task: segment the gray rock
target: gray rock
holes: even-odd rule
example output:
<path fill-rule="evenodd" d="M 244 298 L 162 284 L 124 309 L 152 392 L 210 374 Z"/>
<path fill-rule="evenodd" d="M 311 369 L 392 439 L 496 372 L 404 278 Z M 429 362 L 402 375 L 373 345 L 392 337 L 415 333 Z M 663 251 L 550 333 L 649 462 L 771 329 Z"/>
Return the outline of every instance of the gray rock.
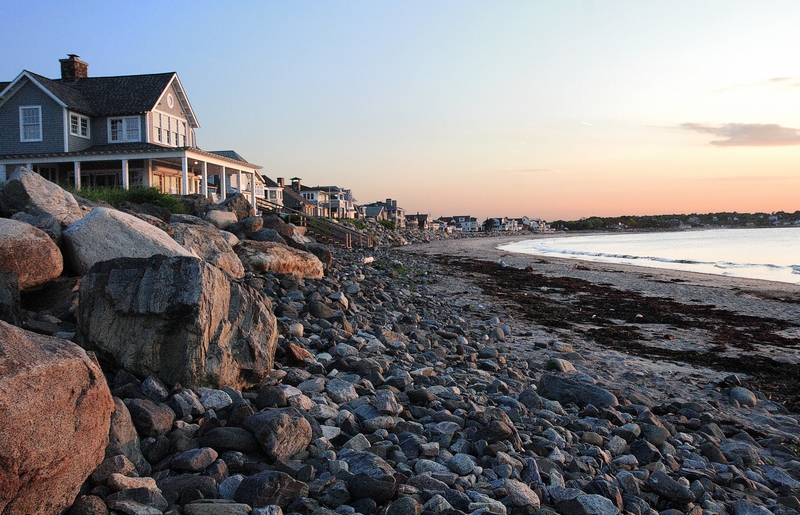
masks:
<path fill-rule="evenodd" d="M 208 386 L 215 388 L 231 386 L 239 389 L 256 384 L 271 370 L 277 339 L 276 321 L 271 312 L 271 303 L 266 295 L 240 283 L 234 283 L 218 269 L 195 258 L 156 256 L 149 259 L 120 259 L 99 263 L 81 282 L 78 312 L 78 342 L 87 349 L 94 350 L 121 368 L 139 375 L 156 375 L 168 384 L 178 383 L 190 387 Z"/>
<path fill-rule="evenodd" d="M 506 479 L 504 483 L 506 492 L 511 502 L 514 506 L 527 507 L 534 509 L 539 509 L 540 505 L 540 499 L 530 487 L 522 482 L 511 479 Z"/>
<path fill-rule="evenodd" d="M 770 510 L 763 506 L 757 505 L 745 499 L 740 499 L 734 504 L 733 511 L 733 515 L 773 515 Z"/>
<path fill-rule="evenodd" d="M 312 439 L 312 427 L 306 418 L 295 408 L 281 408 L 260 412 L 250 417 L 245 420 L 244 426 L 253 433 L 267 456 L 272 460 L 286 459 L 307 448 Z"/>
<path fill-rule="evenodd" d="M 740 405 L 750 407 L 754 407 L 758 404 L 758 400 L 755 394 L 751 391 L 745 388 L 741 387 L 735 387 L 730 390 L 730 395 L 731 399 L 737 401 Z"/>
<path fill-rule="evenodd" d="M 153 402 L 146 399 L 126 399 L 125 404 L 129 411 L 134 425 L 139 433 L 145 436 L 153 436 L 166 435 L 172 428 L 173 423 L 175 419 L 175 414 L 167 405 Z"/>
<path fill-rule="evenodd" d="M 120 258 L 147 258 L 157 255 L 177 257 L 182 256 L 192 256 L 191 252 L 184 248 L 163 231 L 133 216 L 114 209 L 98 207 L 85 217 L 71 225 L 63 233 L 65 251 L 71 268 L 81 275 L 85 275 L 95 263 Z"/>
<path fill-rule="evenodd" d="M 213 448 L 218 452 L 222 452 L 230 450 L 246 453 L 252 453 L 260 451 L 261 447 L 258 440 L 250 432 L 243 428 L 227 426 L 210 429 L 196 440 L 200 446 Z"/>
<path fill-rule="evenodd" d="M 466 475 L 472 472 L 475 466 L 475 463 L 470 455 L 463 453 L 458 453 L 448 460 L 447 465 L 450 470 L 460 475 Z"/>
<path fill-rule="evenodd" d="M 201 225 L 181 223 L 171 223 L 173 231 L 172 237 L 175 241 L 201 259 L 227 272 L 234 278 L 240 278 L 244 276 L 244 268 L 239 258 L 219 230 L 210 225 Z"/>
<path fill-rule="evenodd" d="M 352 383 L 336 378 L 334 378 L 326 383 L 326 391 L 333 401 L 339 404 L 353 400 L 359 397 Z"/>
<path fill-rule="evenodd" d="M 584 494 L 576 497 L 576 498 L 560 502 L 557 507 L 558 511 L 564 515 L 617 515 L 619 511 L 610 500 L 596 494 Z"/>
<path fill-rule="evenodd" d="M 217 459 L 218 453 L 213 449 L 209 447 L 188 450 L 178 454 L 170 460 L 170 466 L 175 469 L 179 470 L 183 470 L 191 472 L 199 472 L 205 469 Z"/>
<path fill-rule="evenodd" d="M 219 494 L 222 499 L 233 500 L 237 489 L 245 477 L 241 474 L 237 474 L 230 476 L 224 480 L 219 485 Z"/>
<path fill-rule="evenodd" d="M 392 503 L 386 512 L 386 515 L 420 515 L 424 509 L 413 497 L 402 496 Z"/>
<path fill-rule="evenodd" d="M 649 488 L 663 497 L 671 501 L 683 503 L 693 502 L 695 499 L 694 495 L 690 489 L 674 480 L 662 471 L 658 470 L 650 474 L 647 483 Z"/>
<path fill-rule="evenodd" d="M 285 508 L 294 500 L 300 497 L 306 497 L 310 491 L 307 484 L 293 479 L 286 473 L 267 470 L 245 478 L 236 491 L 234 498 L 236 502 L 244 503 L 254 508 L 263 507 L 270 505 L 277 505 Z"/>
<path fill-rule="evenodd" d="M 580 407 L 585 407 L 588 403 L 599 407 L 604 406 L 609 406 L 613 407 L 619 404 L 617 399 L 613 394 L 598 386 L 553 374 L 547 374 L 543 375 L 538 384 L 538 394 L 561 403 L 573 402 Z"/>

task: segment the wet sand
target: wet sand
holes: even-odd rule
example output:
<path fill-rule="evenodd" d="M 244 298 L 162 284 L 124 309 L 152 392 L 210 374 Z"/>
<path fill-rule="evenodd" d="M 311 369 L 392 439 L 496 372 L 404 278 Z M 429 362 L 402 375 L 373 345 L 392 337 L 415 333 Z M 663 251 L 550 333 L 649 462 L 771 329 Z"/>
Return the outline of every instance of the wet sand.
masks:
<path fill-rule="evenodd" d="M 424 256 L 439 264 L 452 278 L 452 284 L 442 287 L 453 289 L 469 285 L 491 302 L 502 304 L 509 315 L 526 320 L 533 336 L 553 338 L 573 344 L 587 360 L 583 367 L 601 372 L 610 366 L 618 369 L 616 375 L 634 374 L 633 384 L 656 386 L 638 374 L 664 377 L 663 389 L 676 391 L 677 367 L 683 371 L 683 383 L 692 382 L 701 387 L 704 381 L 719 381 L 731 374 L 738 374 L 754 388 L 795 412 L 800 412 L 800 285 L 697 273 L 535 256 L 498 250 L 499 245 L 533 238 L 528 235 L 514 237 L 461 238 L 403 247 L 402 251 Z"/>

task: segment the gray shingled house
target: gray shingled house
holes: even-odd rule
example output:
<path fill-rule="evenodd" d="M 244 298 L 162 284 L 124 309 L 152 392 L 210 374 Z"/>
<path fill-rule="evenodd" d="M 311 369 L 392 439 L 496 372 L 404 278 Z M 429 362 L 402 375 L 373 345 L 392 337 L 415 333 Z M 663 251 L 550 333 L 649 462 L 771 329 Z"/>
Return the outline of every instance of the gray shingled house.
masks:
<path fill-rule="evenodd" d="M 0 181 L 4 181 L 18 166 L 26 166 L 54 182 L 79 188 L 88 186 L 129 188 L 133 186 L 156 187 L 166 193 L 216 195 L 220 200 L 232 191 L 242 191 L 255 205 L 255 196 L 263 196 L 263 179 L 258 172 L 262 167 L 248 162 L 233 151 L 205 151 L 196 146 L 195 131 L 199 124 L 176 72 L 110 77 L 88 77 L 88 64 L 71 54 L 67 59 L 61 59 L 61 78 L 52 80 L 24 69 L 12 82 L 0 82 Z"/>

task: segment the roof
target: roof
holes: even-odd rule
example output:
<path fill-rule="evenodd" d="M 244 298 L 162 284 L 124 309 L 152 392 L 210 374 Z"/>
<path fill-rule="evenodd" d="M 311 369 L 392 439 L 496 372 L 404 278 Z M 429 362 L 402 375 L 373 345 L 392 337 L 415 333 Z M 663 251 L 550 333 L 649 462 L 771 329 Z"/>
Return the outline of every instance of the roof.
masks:
<path fill-rule="evenodd" d="M 276 187 L 280 187 L 277 182 L 274 181 L 265 175 L 261 174 L 262 178 L 263 179 L 266 186 L 267 187 L 272 187 L 272 188 Z"/>
<path fill-rule="evenodd" d="M 236 152 L 232 150 L 223 150 L 219 151 L 211 151 L 211 153 L 221 156 L 233 159 L 240 161 L 247 162 L 243 157 Z"/>
<path fill-rule="evenodd" d="M 206 151 L 195 147 L 167 147 L 150 143 L 115 143 L 117 144 L 100 145 L 96 145 L 80 151 L 68 152 L 35 153 L 3 155 L 0 158 L 15 160 L 28 158 L 57 157 L 75 157 L 108 154 L 108 155 L 119 154 L 123 154 L 129 156 L 134 156 L 137 154 L 166 153 L 173 153 L 177 151 L 186 150 L 212 158 L 220 159 L 236 164 L 245 164 L 250 168 L 260 169 L 264 167 L 250 163 L 243 159 L 239 160 L 215 153 Z"/>
<path fill-rule="evenodd" d="M 384 211 L 384 207 L 380 206 L 366 205 L 364 209 L 365 216 L 370 217 L 376 217 L 380 215 Z"/>
<path fill-rule="evenodd" d="M 69 83 L 49 79 L 31 72 L 27 72 L 36 80 L 71 108 L 95 116 L 138 114 L 152 110 L 165 90 L 176 76 L 175 72 L 141 75 L 81 78 Z"/>
<path fill-rule="evenodd" d="M 175 72 L 122 76 L 80 78 L 70 82 L 50 79 L 35 73 L 25 70 L 13 82 L 0 82 L 0 92 L 25 77 L 34 81 L 70 109 L 91 116 L 131 115 L 144 113 L 154 109 L 165 90 L 174 82 L 177 92 L 177 99 L 187 113 L 187 119 L 193 127 L 200 127 Z"/>
<path fill-rule="evenodd" d="M 283 189 L 284 203 L 288 199 L 295 202 L 298 205 L 302 206 L 306 205 L 307 201 L 290 187 L 286 186 Z"/>

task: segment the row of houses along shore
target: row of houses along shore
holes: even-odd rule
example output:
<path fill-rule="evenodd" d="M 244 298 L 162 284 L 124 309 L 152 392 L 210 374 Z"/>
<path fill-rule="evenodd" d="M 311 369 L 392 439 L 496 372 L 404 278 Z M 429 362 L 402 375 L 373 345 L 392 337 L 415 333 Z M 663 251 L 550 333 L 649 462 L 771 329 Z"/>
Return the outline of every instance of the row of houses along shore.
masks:
<path fill-rule="evenodd" d="M 435 218 L 427 214 L 409 214 L 392 199 L 359 205 L 349 189 L 333 186 L 305 186 L 297 176 L 287 184 L 284 178 L 273 180 L 262 172 L 263 167 L 249 162 L 234 150 L 204 150 L 198 146 L 195 134 L 200 125 L 176 72 L 90 78 L 87 63 L 72 53 L 60 62 L 61 77 L 53 80 L 25 69 L 10 82 L 0 82 L 0 183 L 20 165 L 32 169 L 47 179 L 79 190 L 86 187 L 154 187 L 163 192 L 182 195 L 199 194 L 218 202 L 237 192 L 247 196 L 253 205 L 278 210 L 292 210 L 313 216 L 341 219 L 371 219 L 390 222 L 398 229 L 421 229 L 457 232 L 536 230 L 545 231 L 550 228 L 543 220 L 527 218 L 489 218 L 481 223 L 473 216 L 451 216 Z"/>

